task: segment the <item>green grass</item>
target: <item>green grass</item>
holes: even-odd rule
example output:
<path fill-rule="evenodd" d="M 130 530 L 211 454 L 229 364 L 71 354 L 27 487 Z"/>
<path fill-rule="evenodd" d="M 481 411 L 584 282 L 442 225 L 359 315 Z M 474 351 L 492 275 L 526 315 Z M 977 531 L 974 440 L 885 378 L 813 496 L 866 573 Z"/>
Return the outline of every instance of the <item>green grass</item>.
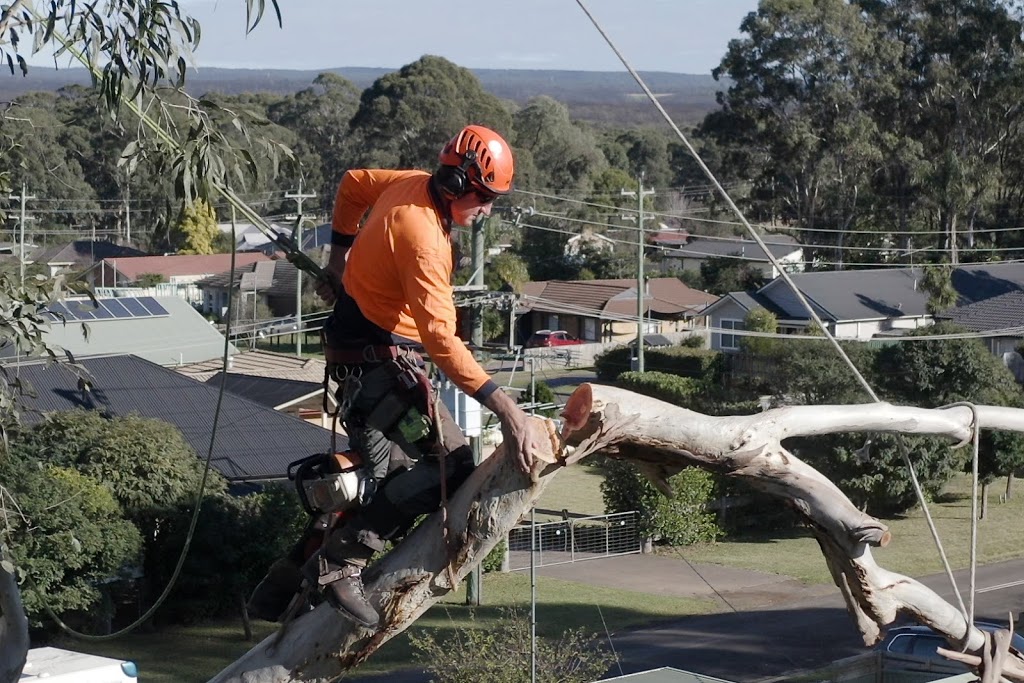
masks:
<path fill-rule="evenodd" d="M 272 631 L 271 625 L 261 622 L 255 624 L 255 642 L 244 641 L 240 622 L 226 622 L 165 628 L 156 633 L 135 633 L 111 642 L 93 643 L 65 640 L 56 645 L 70 649 L 119 658 L 131 658 L 139 664 L 141 679 L 149 683 L 188 683 L 206 681 Z M 537 577 L 537 605 L 538 635 L 555 636 L 565 630 L 582 627 L 591 632 L 615 631 L 684 614 L 708 613 L 717 609 L 714 601 L 620 591 L 542 577 Z M 494 573 L 485 575 L 481 593 L 484 604 L 476 609 L 465 606 L 465 591 L 461 589 L 443 599 L 418 620 L 410 632 L 433 631 L 442 640 L 453 637 L 456 629 L 471 625 L 484 628 L 498 620 L 503 609 L 516 608 L 528 611 L 531 591 L 529 575 L 524 572 L 506 574 Z M 380 673 L 417 665 L 407 631 L 388 642 L 359 670 L 360 674 Z"/>
<path fill-rule="evenodd" d="M 118 657 L 131 657 L 137 661 L 147 683 L 187 683 L 206 680 L 255 644 L 244 641 L 240 621 L 166 628 L 157 633 L 137 633 L 110 643 L 63 642 L 64 647 Z M 721 607 L 711 600 L 678 598 L 605 588 L 543 577 L 537 577 L 538 631 L 542 636 L 581 626 L 592 632 L 615 631 L 675 617 L 713 612 Z M 831 584 L 831 580 L 817 544 L 805 530 L 797 529 L 760 538 L 732 539 L 712 544 L 671 549 L 688 560 L 751 569 L 793 577 L 810 584 Z M 484 605 L 474 610 L 465 606 L 464 588 L 444 598 L 417 621 L 410 631 L 433 630 L 441 639 L 454 637 L 455 629 L 472 623 L 483 628 L 497 620 L 502 608 L 528 608 L 530 593 L 529 577 L 525 572 L 486 574 L 481 592 Z M 941 571 L 941 564 L 920 510 L 915 509 L 902 518 L 883 520 L 894 534 L 890 546 L 873 551 L 878 564 L 890 570 L 916 577 Z M 1003 481 L 992 487 L 988 519 L 979 524 L 979 562 L 984 563 L 1024 556 L 1024 548 L 1019 540 L 1018 522 L 1024 515 L 1024 493 L 1004 505 L 997 502 Z M 968 566 L 970 523 L 969 477 L 957 476 L 943 496 L 929 506 L 954 569 Z M 603 515 L 603 504 L 598 487 L 603 475 L 595 468 L 579 465 L 562 470 L 546 489 L 537 507 Z M 385 645 L 360 669 L 360 673 L 379 673 L 416 665 L 408 635 L 403 633 Z M 271 625 L 256 622 L 257 641 L 271 632 Z"/>

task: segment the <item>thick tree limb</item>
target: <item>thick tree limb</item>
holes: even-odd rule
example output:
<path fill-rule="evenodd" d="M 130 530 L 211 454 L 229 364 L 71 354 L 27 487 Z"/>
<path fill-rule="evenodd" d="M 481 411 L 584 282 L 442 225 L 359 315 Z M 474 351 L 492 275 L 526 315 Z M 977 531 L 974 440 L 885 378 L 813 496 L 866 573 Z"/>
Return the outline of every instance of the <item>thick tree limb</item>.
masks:
<path fill-rule="evenodd" d="M 831 572 L 867 645 L 878 642 L 884 628 L 903 612 L 934 628 L 955 644 L 964 641 L 972 665 L 984 668 L 985 634 L 969 625 L 955 608 L 919 582 L 876 566 L 869 548 L 888 544 L 892 538 L 885 524 L 857 509 L 832 482 L 788 452 L 781 443 L 785 438 L 846 431 L 889 432 L 939 435 L 958 443 L 970 438 L 973 412 L 965 407 L 931 410 L 881 404 L 785 408 L 750 416 L 710 417 L 623 390 L 601 386 L 582 385 L 566 405 L 562 439 L 578 446 L 573 452 L 553 432 L 552 422 L 538 420 L 532 424 L 549 432 L 551 447 L 531 477 L 518 473 L 500 448 L 459 490 L 447 505 L 447 520 L 438 512 L 366 573 L 367 590 L 383 614 L 382 626 L 375 632 L 359 629 L 325 605 L 298 619 L 282 632 L 266 639 L 212 680 L 216 682 L 261 683 L 330 681 L 369 657 L 379 646 L 402 631 L 454 586 L 492 549 L 531 507 L 552 476 L 561 468 L 599 449 L 637 462 L 656 482 L 689 465 L 745 479 L 756 488 L 785 498 L 803 516 L 815 534 Z M 978 406 L 977 411 L 981 427 L 1024 431 L 1024 410 Z M 989 669 L 999 666 L 1007 679 L 1024 681 L 1016 672 L 1024 669 L 1020 653 L 997 654 L 988 655 Z"/>

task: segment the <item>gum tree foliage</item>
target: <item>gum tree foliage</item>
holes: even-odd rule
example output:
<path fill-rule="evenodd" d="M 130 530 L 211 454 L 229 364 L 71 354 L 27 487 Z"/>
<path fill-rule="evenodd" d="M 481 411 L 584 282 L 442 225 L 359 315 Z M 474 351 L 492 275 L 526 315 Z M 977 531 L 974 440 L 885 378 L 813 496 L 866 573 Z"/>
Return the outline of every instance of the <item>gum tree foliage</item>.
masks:
<path fill-rule="evenodd" d="M 217 218 L 212 206 L 204 200 L 198 199 L 190 205 L 184 207 L 181 217 L 172 233 L 180 254 L 194 254 L 199 255 L 215 253 L 215 244 L 220 233 L 217 226 Z"/>

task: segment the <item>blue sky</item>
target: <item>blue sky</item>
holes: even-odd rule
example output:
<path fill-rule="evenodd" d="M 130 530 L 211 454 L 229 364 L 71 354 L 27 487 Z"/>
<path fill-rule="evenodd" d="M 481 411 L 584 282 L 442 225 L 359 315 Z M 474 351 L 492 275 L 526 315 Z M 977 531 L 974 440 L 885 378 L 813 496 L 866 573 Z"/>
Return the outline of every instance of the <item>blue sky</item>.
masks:
<path fill-rule="evenodd" d="M 248 37 L 244 30 L 245 0 L 181 0 L 183 8 L 201 21 L 204 35 L 197 56 L 197 67 L 312 69 L 351 66 L 397 68 L 427 54 L 440 55 L 464 67 L 621 71 L 621 65 L 574 0 L 444 0 L 280 0 L 284 27 L 279 29 L 271 15 Z M 738 36 L 741 19 L 756 8 L 758 0 L 585 0 L 586 5 L 637 69 L 706 74 L 719 63 L 729 40 Z"/>

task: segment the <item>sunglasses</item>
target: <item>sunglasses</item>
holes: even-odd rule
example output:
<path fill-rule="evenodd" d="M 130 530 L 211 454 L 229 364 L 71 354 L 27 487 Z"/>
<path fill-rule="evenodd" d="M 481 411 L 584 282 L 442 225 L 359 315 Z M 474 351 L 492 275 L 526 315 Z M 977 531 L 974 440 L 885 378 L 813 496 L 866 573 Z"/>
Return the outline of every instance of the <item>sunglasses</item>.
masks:
<path fill-rule="evenodd" d="M 498 195 L 488 191 L 481 189 L 474 189 L 473 192 L 478 201 L 482 203 L 491 203 L 497 199 Z"/>

